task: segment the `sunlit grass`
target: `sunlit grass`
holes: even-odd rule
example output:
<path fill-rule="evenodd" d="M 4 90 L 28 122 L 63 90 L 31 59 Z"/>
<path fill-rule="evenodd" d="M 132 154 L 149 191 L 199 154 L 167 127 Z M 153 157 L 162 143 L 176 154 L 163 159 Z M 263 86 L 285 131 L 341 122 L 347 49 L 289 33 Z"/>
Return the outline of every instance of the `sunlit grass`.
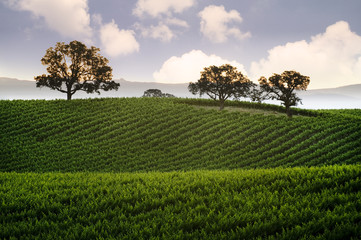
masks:
<path fill-rule="evenodd" d="M 129 173 L 0 173 L 0 195 L 3 203 L 0 207 L 0 238 L 78 239 L 108 238 L 131 239 L 285 239 L 317 238 L 322 239 L 357 239 L 361 233 L 360 219 L 361 215 L 360 166 L 331 166 L 325 167 L 220 171 L 211 171 Z"/>

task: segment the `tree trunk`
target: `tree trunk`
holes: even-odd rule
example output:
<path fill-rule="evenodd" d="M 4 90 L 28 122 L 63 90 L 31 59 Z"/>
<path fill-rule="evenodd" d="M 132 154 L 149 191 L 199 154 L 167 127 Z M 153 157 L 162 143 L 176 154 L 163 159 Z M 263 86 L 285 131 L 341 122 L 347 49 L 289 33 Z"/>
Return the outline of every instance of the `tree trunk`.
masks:
<path fill-rule="evenodd" d="M 71 92 L 68 91 L 67 94 L 67 100 L 71 100 L 72 96 Z"/>
<path fill-rule="evenodd" d="M 286 113 L 289 118 L 292 118 L 292 112 L 289 105 L 285 105 L 286 111 Z"/>
<path fill-rule="evenodd" d="M 224 100 L 220 100 L 220 110 L 219 108 L 220 111 L 224 109 L 224 103 L 225 101 Z"/>

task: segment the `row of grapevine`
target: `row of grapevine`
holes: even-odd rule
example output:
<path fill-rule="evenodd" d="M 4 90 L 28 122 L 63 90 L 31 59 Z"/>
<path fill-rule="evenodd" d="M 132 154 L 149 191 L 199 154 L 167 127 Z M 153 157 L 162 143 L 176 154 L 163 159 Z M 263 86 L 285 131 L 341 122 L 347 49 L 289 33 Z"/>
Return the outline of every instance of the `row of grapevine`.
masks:
<path fill-rule="evenodd" d="M 161 173 L 157 172 L 144 173 L 0 173 L 0 239 L 104 239 L 261 239 L 357 239 L 361 234 L 361 166 L 333 166 L 323 167 L 219 171 L 198 171 Z"/>
<path fill-rule="evenodd" d="M 65 101 L 61 100 L 47 101 L 36 100 L 32 101 L 0 101 L 0 171 L 37 172 L 57 171 L 72 172 L 82 171 L 127 172 L 165 171 L 207 169 L 268 168 L 282 166 L 288 167 L 301 166 L 314 166 L 338 164 L 359 164 L 361 160 L 361 121 L 357 110 L 304 111 L 304 114 L 290 119 L 284 116 L 210 110 L 192 106 L 198 104 L 210 104 L 208 100 L 186 99 L 128 98 L 117 99 L 94 99 Z M 259 105 L 250 103 L 246 106 L 255 107 Z M 236 102 L 235 105 L 246 104 Z"/>

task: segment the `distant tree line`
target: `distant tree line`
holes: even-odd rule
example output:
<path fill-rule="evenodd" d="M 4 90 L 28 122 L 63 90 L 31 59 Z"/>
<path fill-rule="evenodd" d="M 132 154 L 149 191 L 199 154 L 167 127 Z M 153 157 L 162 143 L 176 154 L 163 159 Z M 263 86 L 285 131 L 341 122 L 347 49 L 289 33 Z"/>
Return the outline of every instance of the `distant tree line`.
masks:
<path fill-rule="evenodd" d="M 270 77 L 268 79 L 263 76 L 259 79 L 259 85 L 252 82 L 234 67 L 228 64 L 225 64 L 221 66 L 214 66 L 206 67 L 201 73 L 201 77 L 197 82 L 189 84 L 188 89 L 192 94 L 207 95 L 214 100 L 219 101 L 220 106 L 220 110 L 224 109 L 224 104 L 226 100 L 231 98 L 238 99 L 242 97 L 251 99 L 253 101 L 261 102 L 266 100 L 273 99 L 280 100 L 285 107 L 288 117 L 292 117 L 291 106 L 296 106 L 301 100 L 296 94 L 295 90 L 306 90 L 310 80 L 309 76 L 304 76 L 295 71 L 285 71 L 281 74 L 274 74 Z"/>
<path fill-rule="evenodd" d="M 172 94 L 166 93 L 162 93 L 162 91 L 158 89 L 149 89 L 145 91 L 144 92 L 144 93 L 142 97 L 152 97 L 169 98 L 173 98 L 176 97 Z"/>
<path fill-rule="evenodd" d="M 214 100 L 219 101 L 220 106 L 220 110 L 224 109 L 225 101 L 229 99 L 249 98 L 253 101 L 261 102 L 270 99 L 280 100 L 285 107 L 288 117 L 292 116 L 291 106 L 295 106 L 302 100 L 296 94 L 295 90 L 306 90 L 310 80 L 309 76 L 304 76 L 295 71 L 285 71 L 281 74 L 274 74 L 267 79 L 263 75 L 258 81 L 260 85 L 256 85 L 234 67 L 228 64 L 218 66 L 214 66 L 205 67 L 201 73 L 201 77 L 197 82 L 189 84 L 188 89 L 192 94 L 207 95 Z M 84 91 L 88 93 L 96 93 L 100 94 L 99 90 L 109 91 L 118 89 L 120 85 L 112 80 L 112 69 L 108 64 L 109 61 L 98 53 L 101 49 L 94 47 L 87 48 L 86 45 L 78 41 L 73 41 L 68 44 L 62 42 L 58 42 L 55 47 L 51 47 L 47 50 L 45 55 L 41 60 L 42 64 L 47 66 L 48 75 L 45 74 L 35 77 L 37 87 L 47 87 L 67 94 L 67 99 L 70 100 L 77 91 Z M 176 97 L 168 93 L 163 93 L 158 89 L 149 89 L 144 92 L 143 97 Z"/>

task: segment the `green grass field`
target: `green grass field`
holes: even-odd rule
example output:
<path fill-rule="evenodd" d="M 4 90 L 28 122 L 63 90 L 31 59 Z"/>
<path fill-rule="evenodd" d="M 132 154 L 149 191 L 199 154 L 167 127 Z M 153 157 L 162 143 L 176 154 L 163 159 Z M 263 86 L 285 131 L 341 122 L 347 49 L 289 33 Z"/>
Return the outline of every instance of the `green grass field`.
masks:
<path fill-rule="evenodd" d="M 0 101 L 0 239 L 361 239 L 361 110 L 295 110 L 295 117 L 289 120 L 278 106 L 240 102 L 229 102 L 225 111 L 218 111 L 213 101 L 190 99 L 125 98 L 121 99 L 94 99 L 66 101 L 62 100 Z"/>

